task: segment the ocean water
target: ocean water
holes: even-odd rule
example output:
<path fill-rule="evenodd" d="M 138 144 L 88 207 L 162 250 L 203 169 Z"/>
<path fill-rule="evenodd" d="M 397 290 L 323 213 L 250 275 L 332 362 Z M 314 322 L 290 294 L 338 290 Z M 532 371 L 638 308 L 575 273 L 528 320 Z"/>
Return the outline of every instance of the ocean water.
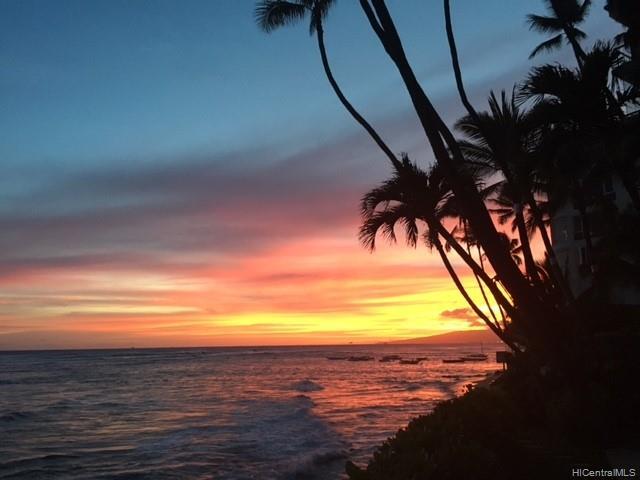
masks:
<path fill-rule="evenodd" d="M 101 479 L 330 480 L 343 478 L 344 464 L 348 459 L 364 465 L 376 446 L 415 416 L 429 412 L 436 403 L 460 393 L 466 384 L 481 380 L 489 372 L 499 369 L 490 350 L 488 362 L 444 364 L 441 359 L 479 352 L 477 347 L 461 346 L 378 346 L 243 348 L 152 349 L 0 353 L 0 479 Z M 417 365 L 378 362 L 383 355 L 397 354 L 407 358 L 425 356 L 429 359 Z M 375 361 L 328 360 L 327 356 L 374 355 Z"/>

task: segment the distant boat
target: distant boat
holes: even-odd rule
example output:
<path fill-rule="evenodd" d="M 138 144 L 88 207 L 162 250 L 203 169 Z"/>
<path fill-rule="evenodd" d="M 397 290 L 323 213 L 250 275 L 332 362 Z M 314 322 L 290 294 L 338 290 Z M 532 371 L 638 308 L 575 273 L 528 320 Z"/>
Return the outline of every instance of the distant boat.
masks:
<path fill-rule="evenodd" d="M 397 355 L 388 355 L 384 356 L 378 361 L 383 362 L 389 362 L 401 360 L 401 356 Z"/>
<path fill-rule="evenodd" d="M 347 360 L 347 357 L 329 356 L 328 355 L 327 360 Z"/>
<path fill-rule="evenodd" d="M 463 362 L 464 361 L 471 362 L 486 361 L 489 357 L 485 354 L 469 354 L 471 355 L 466 355 L 462 357 Z"/>
<path fill-rule="evenodd" d="M 423 359 L 417 358 L 415 359 L 410 359 L 400 360 L 400 364 L 404 364 L 411 365 L 419 364 L 422 360 Z"/>
<path fill-rule="evenodd" d="M 442 362 L 447 364 L 452 363 L 464 363 L 465 361 L 465 359 L 461 358 L 457 358 L 455 359 L 443 359 Z"/>
<path fill-rule="evenodd" d="M 374 359 L 374 357 L 365 355 L 361 355 L 363 356 L 351 356 L 347 358 L 347 360 L 353 362 L 370 361 Z"/>
<path fill-rule="evenodd" d="M 484 352 L 483 348 L 483 344 L 481 342 L 480 347 L 480 353 L 466 355 L 462 357 L 463 360 L 473 362 L 481 361 L 485 361 L 489 358 L 488 357 Z"/>

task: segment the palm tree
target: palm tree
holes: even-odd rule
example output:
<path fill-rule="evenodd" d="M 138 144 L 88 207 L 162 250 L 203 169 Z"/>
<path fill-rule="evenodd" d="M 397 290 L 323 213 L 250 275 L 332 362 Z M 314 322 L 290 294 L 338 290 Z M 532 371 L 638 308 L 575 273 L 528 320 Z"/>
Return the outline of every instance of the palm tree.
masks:
<path fill-rule="evenodd" d="M 264 0 L 257 3 L 255 10 L 255 17 L 258 24 L 265 32 L 269 33 L 281 27 L 296 23 L 308 16 L 310 17 L 309 30 L 311 34 L 316 34 L 323 67 L 327 78 L 334 92 L 344 107 L 357 122 L 362 126 L 392 163 L 399 162 L 396 156 L 390 149 L 377 132 L 347 99 L 335 79 L 329 63 L 324 40 L 324 31 L 323 22 L 336 0 L 296 0 L 292 1 L 278 0 Z"/>
<path fill-rule="evenodd" d="M 440 168 L 436 166 L 425 172 L 412 163 L 405 154 L 401 164 L 397 166 L 391 179 L 386 181 L 380 186 L 369 191 L 362 199 L 361 210 L 363 221 L 360 230 L 359 239 L 370 250 L 375 250 L 377 234 L 380 233 L 392 242 L 397 242 L 395 227 L 399 224 L 404 227 L 404 232 L 408 245 L 415 247 L 418 243 L 421 229 L 419 225 L 423 225 L 422 237 L 427 247 L 436 249 L 446 269 L 460 293 L 474 311 L 496 335 L 517 351 L 518 347 L 511 340 L 497 321 L 491 321 L 470 297 L 448 257 L 440 236 L 444 237 L 447 243 L 459 251 L 460 247 L 455 238 L 444 227 L 441 222 L 443 218 L 455 215 L 454 198 L 444 179 Z M 468 255 L 462 257 L 482 279 L 489 284 L 491 292 L 495 295 L 498 289 L 476 263 Z M 500 302 L 504 303 L 506 299 L 498 293 Z M 513 311 L 512 306 L 507 306 L 508 310 Z"/>
<path fill-rule="evenodd" d="M 555 314 L 548 312 L 549 306 L 535 291 L 499 241 L 498 233 L 474 182 L 463 173 L 464 158 L 457 142 L 451 131 L 446 125 L 420 84 L 406 56 L 403 45 L 384 0 L 360 0 L 361 6 L 373 30 L 396 67 L 405 85 L 420 123 L 433 153 L 456 197 L 462 214 L 467 218 L 484 249 L 488 259 L 503 285 L 507 289 L 526 318 L 527 323 L 544 323 Z"/>
<path fill-rule="evenodd" d="M 371 27 L 401 76 L 427 140 L 442 173 L 456 198 L 460 211 L 473 229 L 499 282 L 512 300 L 507 300 L 502 290 L 494 285 L 493 295 L 508 308 L 512 322 L 518 321 L 524 328 L 536 334 L 535 342 L 540 350 L 547 350 L 551 343 L 548 335 L 542 335 L 545 331 L 552 333 L 562 317 L 531 285 L 500 240 L 498 232 L 473 179 L 464 171 L 467 167 L 459 145 L 452 132 L 444 122 L 420 84 L 406 56 L 402 42 L 384 0 L 359 0 L 362 9 Z M 356 112 L 343 95 L 334 79 L 327 60 L 322 27 L 325 16 L 334 1 L 322 0 L 265 0 L 258 3 L 256 15 L 259 24 L 267 31 L 303 19 L 309 14 L 311 18 L 311 34 L 316 33 L 325 72 L 336 94 L 353 117 L 363 126 L 389 158 L 395 167 L 401 164 L 367 122 Z M 486 277 L 486 273 L 471 259 L 465 259 L 470 266 Z M 454 248 L 461 258 L 469 257 L 460 245 L 455 243 Z M 440 225 L 440 235 L 447 241 L 448 231 Z"/>
<path fill-rule="evenodd" d="M 545 177 L 551 191 L 552 205 L 571 200 L 579 213 L 585 238 L 588 262 L 594 259 L 589 216 L 587 212 L 590 200 L 588 192 L 599 182 L 603 173 L 615 174 L 619 178 L 636 209 L 640 212 L 640 196 L 638 192 L 637 149 L 624 147 L 625 141 L 636 142 L 637 134 L 628 131 L 628 123 L 622 111 L 622 106 L 635 100 L 633 93 L 626 91 L 613 93 L 610 86 L 610 73 L 618 58 L 617 50 L 611 44 L 598 42 L 585 58 L 581 69 L 571 69 L 558 65 L 545 65 L 534 68 L 523 84 L 519 94 L 522 101 L 531 100 L 535 101 L 531 114 L 543 128 L 541 149 L 545 153 L 540 156 L 544 160 L 538 173 Z"/>
<path fill-rule="evenodd" d="M 498 173 L 504 178 L 485 190 L 485 193 L 497 207 L 490 210 L 506 223 L 513 218 L 513 224 L 519 235 L 528 276 L 535 283 L 539 283 L 537 269 L 530 245 L 529 238 L 537 227 L 540 231 L 547 254 L 557 263 L 537 196 L 540 192 L 540 184 L 536 180 L 537 159 L 535 153 L 539 138 L 538 130 L 527 112 L 519 108 L 515 101 L 514 95 L 509 99 L 503 90 L 500 101 L 492 91 L 489 97 L 489 111 L 465 116 L 456 123 L 456 127 L 465 134 L 468 139 L 459 142 L 466 160 L 482 174 L 489 177 Z M 558 281 L 562 282 L 560 269 L 556 268 L 554 272 Z"/>
<path fill-rule="evenodd" d="M 581 3 L 577 0 L 545 0 L 548 15 L 528 14 L 527 19 L 530 29 L 547 34 L 554 34 L 554 36 L 538 45 L 531 53 L 529 59 L 544 51 L 550 51 L 561 47 L 564 39 L 572 48 L 579 66 L 584 61 L 585 53 L 580 44 L 580 40 L 584 39 L 587 35 L 577 27 L 586 19 L 591 5 L 591 0 L 585 0 Z"/>

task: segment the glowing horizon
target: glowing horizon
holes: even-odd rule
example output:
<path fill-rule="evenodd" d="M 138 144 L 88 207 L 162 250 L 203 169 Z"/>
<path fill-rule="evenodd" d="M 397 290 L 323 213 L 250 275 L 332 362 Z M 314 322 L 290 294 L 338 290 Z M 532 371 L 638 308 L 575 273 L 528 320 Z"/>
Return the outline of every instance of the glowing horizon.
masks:
<path fill-rule="evenodd" d="M 0 16 L 0 42 L 5 50 L 1 84 L 6 100 L 0 122 L 2 128 L 0 195 L 0 349 L 355 343 L 411 338 L 480 327 L 437 259 L 424 248 L 388 247 L 381 240 L 379 250 L 371 255 L 358 244 L 359 198 L 389 175 L 390 168 L 374 144 L 343 110 L 325 79 L 314 42 L 305 24 L 267 36 L 253 24 L 254 0 L 219 2 L 138 2 L 40 2 L 7 0 Z M 399 77 L 369 28 L 357 2 L 340 2 L 327 20 L 327 47 L 335 73 L 346 93 L 379 130 L 394 152 L 405 152 L 423 167 L 433 160 Z M 529 68 L 528 53 L 541 39 L 533 32 L 522 32 L 529 2 L 460 2 L 452 7 L 469 96 L 479 109 L 484 109 L 489 90 L 511 89 Z M 416 72 L 449 125 L 464 113 L 455 93 L 440 4 L 408 0 L 390 5 Z M 619 28 L 605 15 L 593 16 L 586 27 L 595 36 Z M 474 279 L 461 269 L 466 286 L 477 299 Z"/>
<path fill-rule="evenodd" d="M 2 293 L 0 299 L 4 306 L 0 349 L 45 348 L 280 345 L 367 343 L 425 336 L 479 326 L 450 282 L 446 273 L 426 251 L 395 247 L 384 247 L 371 255 L 353 241 L 321 254 L 332 242 L 328 239 L 314 239 L 279 247 L 238 263 L 212 269 L 208 267 L 150 273 L 122 266 L 115 272 L 93 266 L 25 274 L 10 282 L 12 294 Z M 49 330 L 47 325 L 56 325 L 56 330 Z"/>

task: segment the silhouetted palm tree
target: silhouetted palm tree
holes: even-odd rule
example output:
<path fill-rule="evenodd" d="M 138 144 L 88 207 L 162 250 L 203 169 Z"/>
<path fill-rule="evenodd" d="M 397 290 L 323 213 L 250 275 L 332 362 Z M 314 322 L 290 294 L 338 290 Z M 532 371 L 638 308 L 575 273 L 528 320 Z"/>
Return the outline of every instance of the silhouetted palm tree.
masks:
<path fill-rule="evenodd" d="M 417 78 L 406 56 L 402 42 L 384 0 L 360 0 L 360 4 L 373 30 L 396 67 L 410 96 L 415 111 L 433 153 L 457 199 L 461 212 L 473 228 L 487 255 L 488 259 L 504 286 L 521 309 L 528 323 L 545 322 L 550 315 L 542 314 L 549 306 L 540 298 L 499 241 L 498 233 L 473 180 L 464 175 L 464 158 L 455 138 L 438 113 Z"/>
<path fill-rule="evenodd" d="M 577 0 L 545 0 L 549 15 L 528 14 L 527 19 L 530 29 L 547 34 L 554 34 L 554 36 L 538 45 L 532 52 L 529 59 L 544 51 L 550 51 L 561 47 L 564 39 L 571 46 L 579 65 L 583 62 L 585 54 L 580 44 L 580 40 L 584 39 L 587 35 L 577 27 L 586 19 L 591 5 L 591 0 L 585 0 L 581 3 Z"/>
<path fill-rule="evenodd" d="M 323 22 L 336 0 L 296 0 L 292 1 L 278 0 L 264 0 L 257 3 L 255 10 L 256 21 L 263 30 L 268 33 L 278 28 L 292 24 L 302 20 L 308 16 L 310 22 L 309 27 L 311 35 L 316 34 L 323 67 L 330 84 L 341 103 L 356 121 L 363 127 L 389 159 L 392 164 L 398 161 L 396 157 L 377 132 L 353 106 L 348 100 L 337 83 L 330 67 L 325 47 Z"/>
<path fill-rule="evenodd" d="M 401 165 L 395 168 L 392 178 L 370 191 L 363 197 L 361 209 L 363 220 L 359 236 L 361 242 L 372 251 L 375 247 L 377 235 L 380 233 L 393 242 L 397 241 L 395 228 L 398 224 L 403 227 L 406 240 L 409 245 L 415 247 L 421 235 L 419 224 L 423 225 L 422 237 L 426 245 L 437 250 L 445 267 L 459 291 L 473 310 L 489 327 L 497 335 L 513 348 L 518 349 L 507 337 L 497 321 L 491 321 L 473 301 L 461 282 L 457 273 L 449 260 L 440 236 L 458 252 L 462 249 L 451 233 L 446 230 L 441 222 L 443 218 L 454 216 L 456 211 L 452 194 L 444 179 L 440 168 L 436 166 L 427 171 L 422 171 L 404 155 Z M 463 260 L 490 286 L 490 290 L 495 294 L 497 288 L 469 255 L 463 254 Z M 506 300 L 502 295 L 500 300 L 503 304 Z"/>
<path fill-rule="evenodd" d="M 513 260 L 508 250 L 501 242 L 499 235 L 473 178 L 468 174 L 464 156 L 456 139 L 435 108 L 417 78 L 406 56 L 403 45 L 393 20 L 384 0 L 359 0 L 362 9 L 371 27 L 401 76 L 427 140 L 443 176 L 454 195 L 461 215 L 467 220 L 483 249 L 501 287 L 494 286 L 492 293 L 507 310 L 513 323 L 518 323 L 519 330 L 531 332 L 538 349 L 543 351 L 550 343 L 549 336 L 541 333 L 553 331 L 563 315 L 549 304 L 531 284 Z M 310 16 L 312 33 L 316 32 L 324 68 L 331 85 L 345 107 L 368 132 L 387 155 L 395 167 L 401 166 L 399 162 L 372 128 L 353 108 L 343 95 L 334 79 L 327 60 L 322 29 L 323 20 L 329 8 L 336 1 L 314 0 L 271 0 L 259 2 L 256 12 L 258 22 L 266 31 Z M 472 269 L 477 268 L 478 274 L 486 277 L 486 273 L 469 257 L 463 247 L 454 242 L 454 249 Z M 450 233 L 439 224 L 441 229 L 438 233 L 446 240 Z M 511 300 L 506 301 L 504 290 Z"/>
<path fill-rule="evenodd" d="M 539 157 L 545 161 L 539 166 L 539 173 L 545 177 L 550 191 L 551 207 L 571 201 L 579 212 L 586 245 L 588 263 L 594 261 L 594 252 L 588 208 L 591 201 L 590 194 L 601 181 L 603 174 L 614 174 L 619 178 L 636 208 L 640 212 L 640 196 L 638 192 L 637 150 L 625 147 L 625 139 L 634 142 L 638 132 L 627 132 L 627 123 L 621 107 L 634 98 L 627 90 L 613 93 L 610 84 L 610 73 L 617 60 L 616 49 L 610 44 L 598 42 L 586 56 L 581 69 L 571 69 L 558 65 L 545 65 L 533 69 L 521 87 L 520 98 L 535 101 L 531 115 L 539 118 L 539 124 L 544 125 L 541 148 L 545 153 Z"/>
<path fill-rule="evenodd" d="M 535 181 L 535 158 L 533 154 L 538 140 L 537 130 L 526 113 L 517 106 L 513 97 L 509 99 L 503 90 L 500 101 L 492 91 L 489 98 L 489 111 L 466 116 L 459 120 L 455 126 L 469 138 L 459 142 L 466 159 L 482 173 L 489 176 L 498 173 L 503 176 L 503 180 L 497 182 L 487 190 L 490 199 L 497 207 L 490 211 L 500 214 L 497 219 L 507 221 L 513 219 L 513 225 L 520 238 L 527 273 L 530 279 L 536 283 L 539 279 L 529 240 L 536 226 L 540 227 L 541 234 L 547 237 L 545 243 L 553 255 L 551 243 L 545 228 L 535 195 L 539 190 Z M 539 217 L 539 224 L 534 220 Z"/>

